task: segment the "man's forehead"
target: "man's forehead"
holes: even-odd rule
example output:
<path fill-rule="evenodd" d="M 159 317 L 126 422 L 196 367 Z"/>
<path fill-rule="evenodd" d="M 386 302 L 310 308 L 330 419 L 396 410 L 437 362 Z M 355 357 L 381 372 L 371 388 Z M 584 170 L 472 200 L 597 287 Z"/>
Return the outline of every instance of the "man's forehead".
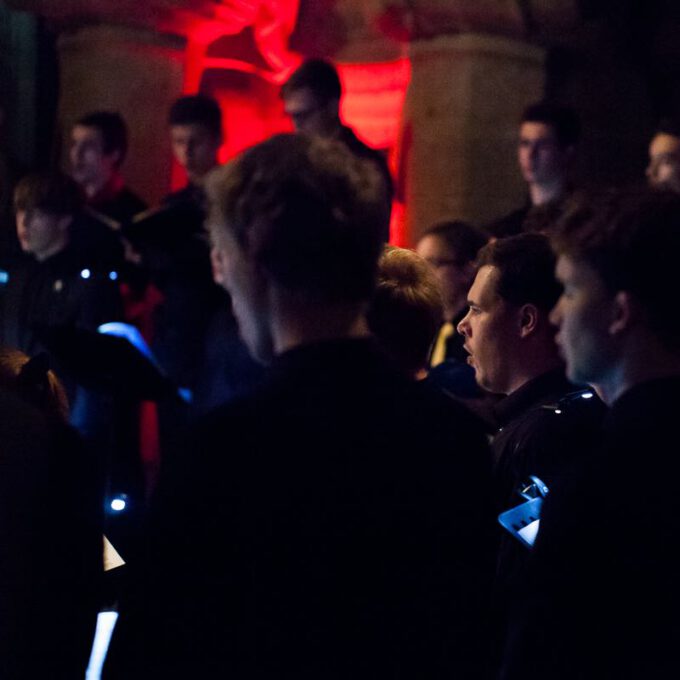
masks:
<path fill-rule="evenodd" d="M 499 298 L 497 291 L 498 270 L 495 266 L 489 265 L 483 265 L 478 270 L 468 295 L 469 301 L 481 305 L 489 305 Z"/>
<path fill-rule="evenodd" d="M 567 255 L 561 254 L 557 259 L 555 269 L 556 278 L 563 284 L 591 284 L 600 280 L 600 277 L 594 267 L 584 260 L 573 258 Z"/>
<path fill-rule="evenodd" d="M 680 138 L 666 133 L 658 133 L 653 138 L 650 144 L 650 155 L 654 156 L 665 155 L 680 155 Z"/>
<path fill-rule="evenodd" d="M 519 130 L 519 135 L 520 139 L 535 140 L 545 140 L 556 141 L 556 132 L 551 124 L 535 121 L 527 121 L 522 123 Z"/>
<path fill-rule="evenodd" d="M 71 135 L 74 140 L 83 140 L 94 141 L 101 144 L 103 140 L 101 132 L 98 128 L 94 127 L 77 124 L 72 128 Z"/>
<path fill-rule="evenodd" d="M 170 134 L 173 139 L 182 139 L 190 137 L 211 137 L 212 135 L 208 128 L 200 123 L 189 123 L 187 124 L 179 124 L 170 126 Z"/>
<path fill-rule="evenodd" d="M 443 256 L 455 258 L 457 254 L 455 249 L 446 239 L 439 235 L 435 234 L 428 234 L 423 236 L 417 246 L 417 250 L 421 251 L 428 256 L 434 255 L 439 256 Z"/>
<path fill-rule="evenodd" d="M 311 89 L 307 87 L 303 87 L 289 92 L 284 96 L 284 109 L 289 115 L 304 110 L 316 107 L 318 105 L 318 101 Z"/>

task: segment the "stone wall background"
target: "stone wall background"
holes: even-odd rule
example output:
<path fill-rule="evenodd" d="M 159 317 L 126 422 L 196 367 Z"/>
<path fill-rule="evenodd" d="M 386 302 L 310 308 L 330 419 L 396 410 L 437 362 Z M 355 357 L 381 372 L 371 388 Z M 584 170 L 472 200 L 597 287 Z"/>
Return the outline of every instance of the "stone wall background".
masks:
<path fill-rule="evenodd" d="M 523 202 L 524 188 L 516 170 L 515 143 L 518 116 L 525 105 L 543 96 L 574 106 L 582 117 L 584 134 L 575 169 L 576 184 L 591 186 L 642 180 L 646 161 L 646 146 L 659 116 L 680 114 L 680 4 L 672 0 L 412 0 L 301 0 L 289 47 L 303 56 L 324 56 L 345 64 L 383 62 L 405 56 L 411 59 L 411 82 L 406 97 L 399 136 L 394 149 L 400 194 L 404 201 L 403 243 L 413 243 L 420 231 L 436 220 L 461 217 L 482 224 Z M 215 27 L 221 2 L 202 0 L 59 0 L 8 0 L 0 9 L 0 93 L 6 114 L 6 149 L 29 164 L 45 164 L 63 157 L 62 131 L 80 114 L 95 108 L 118 107 L 131 125 L 131 145 L 125 173 L 131 185 L 153 204 L 169 189 L 172 173 L 165 127 L 166 110 L 185 84 L 188 47 L 199 26 Z"/>

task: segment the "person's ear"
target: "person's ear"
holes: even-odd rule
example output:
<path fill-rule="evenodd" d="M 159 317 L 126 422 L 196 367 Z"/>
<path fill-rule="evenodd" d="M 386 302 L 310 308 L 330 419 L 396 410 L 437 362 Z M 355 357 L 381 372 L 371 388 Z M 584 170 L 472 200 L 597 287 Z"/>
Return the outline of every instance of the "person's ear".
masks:
<path fill-rule="evenodd" d="M 518 314 L 520 337 L 524 338 L 535 332 L 539 322 L 539 312 L 536 306 L 532 304 L 525 304 L 520 307 Z"/>
<path fill-rule="evenodd" d="M 628 291 L 620 291 L 613 297 L 611 312 L 611 320 L 608 330 L 610 335 L 617 335 L 629 328 L 634 320 L 639 314 L 640 310 Z"/>

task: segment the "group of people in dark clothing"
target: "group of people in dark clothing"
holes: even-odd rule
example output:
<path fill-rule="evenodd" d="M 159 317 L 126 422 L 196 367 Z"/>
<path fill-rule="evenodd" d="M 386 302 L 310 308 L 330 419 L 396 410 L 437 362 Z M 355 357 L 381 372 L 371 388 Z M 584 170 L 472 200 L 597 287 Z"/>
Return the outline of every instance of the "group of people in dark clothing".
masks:
<path fill-rule="evenodd" d="M 15 189 L 16 232 L 26 260 L 6 267 L 2 323 L 0 374 L 2 457 L 0 529 L 0 676 L 10 678 L 82 678 L 98 609 L 112 596 L 119 614 L 103 673 L 105 678 L 527 678 L 658 678 L 678 675 L 677 497 L 671 433 L 680 377 L 680 334 L 673 305 L 678 293 L 673 264 L 680 245 L 680 198 L 669 185 L 580 196 L 570 189 L 565 169 L 579 134 L 574 115 L 543 103 L 529 108 L 521 124 L 518 158 L 534 207 L 485 231 L 456 220 L 426 229 L 414 252 L 386 246 L 393 189 L 385 161 L 339 121 L 340 84 L 332 65 L 312 59 L 290 78 L 281 94 L 297 132 L 274 136 L 220 167 L 216 160 L 222 132 L 218 106 L 206 95 L 182 97 L 168 116 L 175 156 L 187 172 L 189 184 L 150 211 L 138 202 L 119 176 L 126 145 L 121 119 L 110 112 L 87 115 L 73 128 L 72 180 L 53 174 L 26 177 Z M 140 432 L 140 392 L 129 374 L 104 389 L 96 375 L 89 380 L 51 344 L 56 329 L 89 330 L 116 319 L 137 324 L 174 392 L 158 399 L 162 467 L 153 496 L 130 541 L 117 544 L 127 563 L 112 595 L 101 574 L 101 534 L 105 529 L 102 498 L 114 472 L 106 467 Z M 497 523 L 497 515 L 523 502 L 519 492 L 538 477 L 546 494 L 532 548 Z"/>

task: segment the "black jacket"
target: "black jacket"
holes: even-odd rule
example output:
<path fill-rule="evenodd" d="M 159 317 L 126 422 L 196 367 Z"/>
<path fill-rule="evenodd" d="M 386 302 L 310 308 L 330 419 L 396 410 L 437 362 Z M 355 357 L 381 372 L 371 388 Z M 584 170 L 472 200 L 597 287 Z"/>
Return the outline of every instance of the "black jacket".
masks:
<path fill-rule="evenodd" d="M 669 378 L 636 385 L 613 404 L 605 421 L 602 444 L 594 454 L 581 460 L 567 481 L 548 496 L 543 509 L 542 524 L 535 546 L 525 600 L 515 614 L 512 636 L 508 644 L 503 678 L 525 678 L 540 671 L 541 677 L 558 679 L 633 678 L 670 678 L 680 676 L 678 612 L 680 608 L 680 538 L 680 496 L 677 491 L 680 463 L 677 448 L 676 420 L 680 401 L 680 378 Z"/>
<path fill-rule="evenodd" d="M 387 365 L 367 340 L 348 340 L 297 348 L 277 358 L 270 386 L 254 396 L 218 410 L 190 435 L 183 466 L 162 476 L 145 568 L 136 574 L 132 591 L 121 607 L 119 628 L 114 635 L 108 677 L 133 678 L 151 677 L 310 678 L 479 678 L 486 659 L 481 631 L 493 560 L 490 540 L 489 459 L 484 436 L 466 411 L 442 396 L 404 378 Z"/>

